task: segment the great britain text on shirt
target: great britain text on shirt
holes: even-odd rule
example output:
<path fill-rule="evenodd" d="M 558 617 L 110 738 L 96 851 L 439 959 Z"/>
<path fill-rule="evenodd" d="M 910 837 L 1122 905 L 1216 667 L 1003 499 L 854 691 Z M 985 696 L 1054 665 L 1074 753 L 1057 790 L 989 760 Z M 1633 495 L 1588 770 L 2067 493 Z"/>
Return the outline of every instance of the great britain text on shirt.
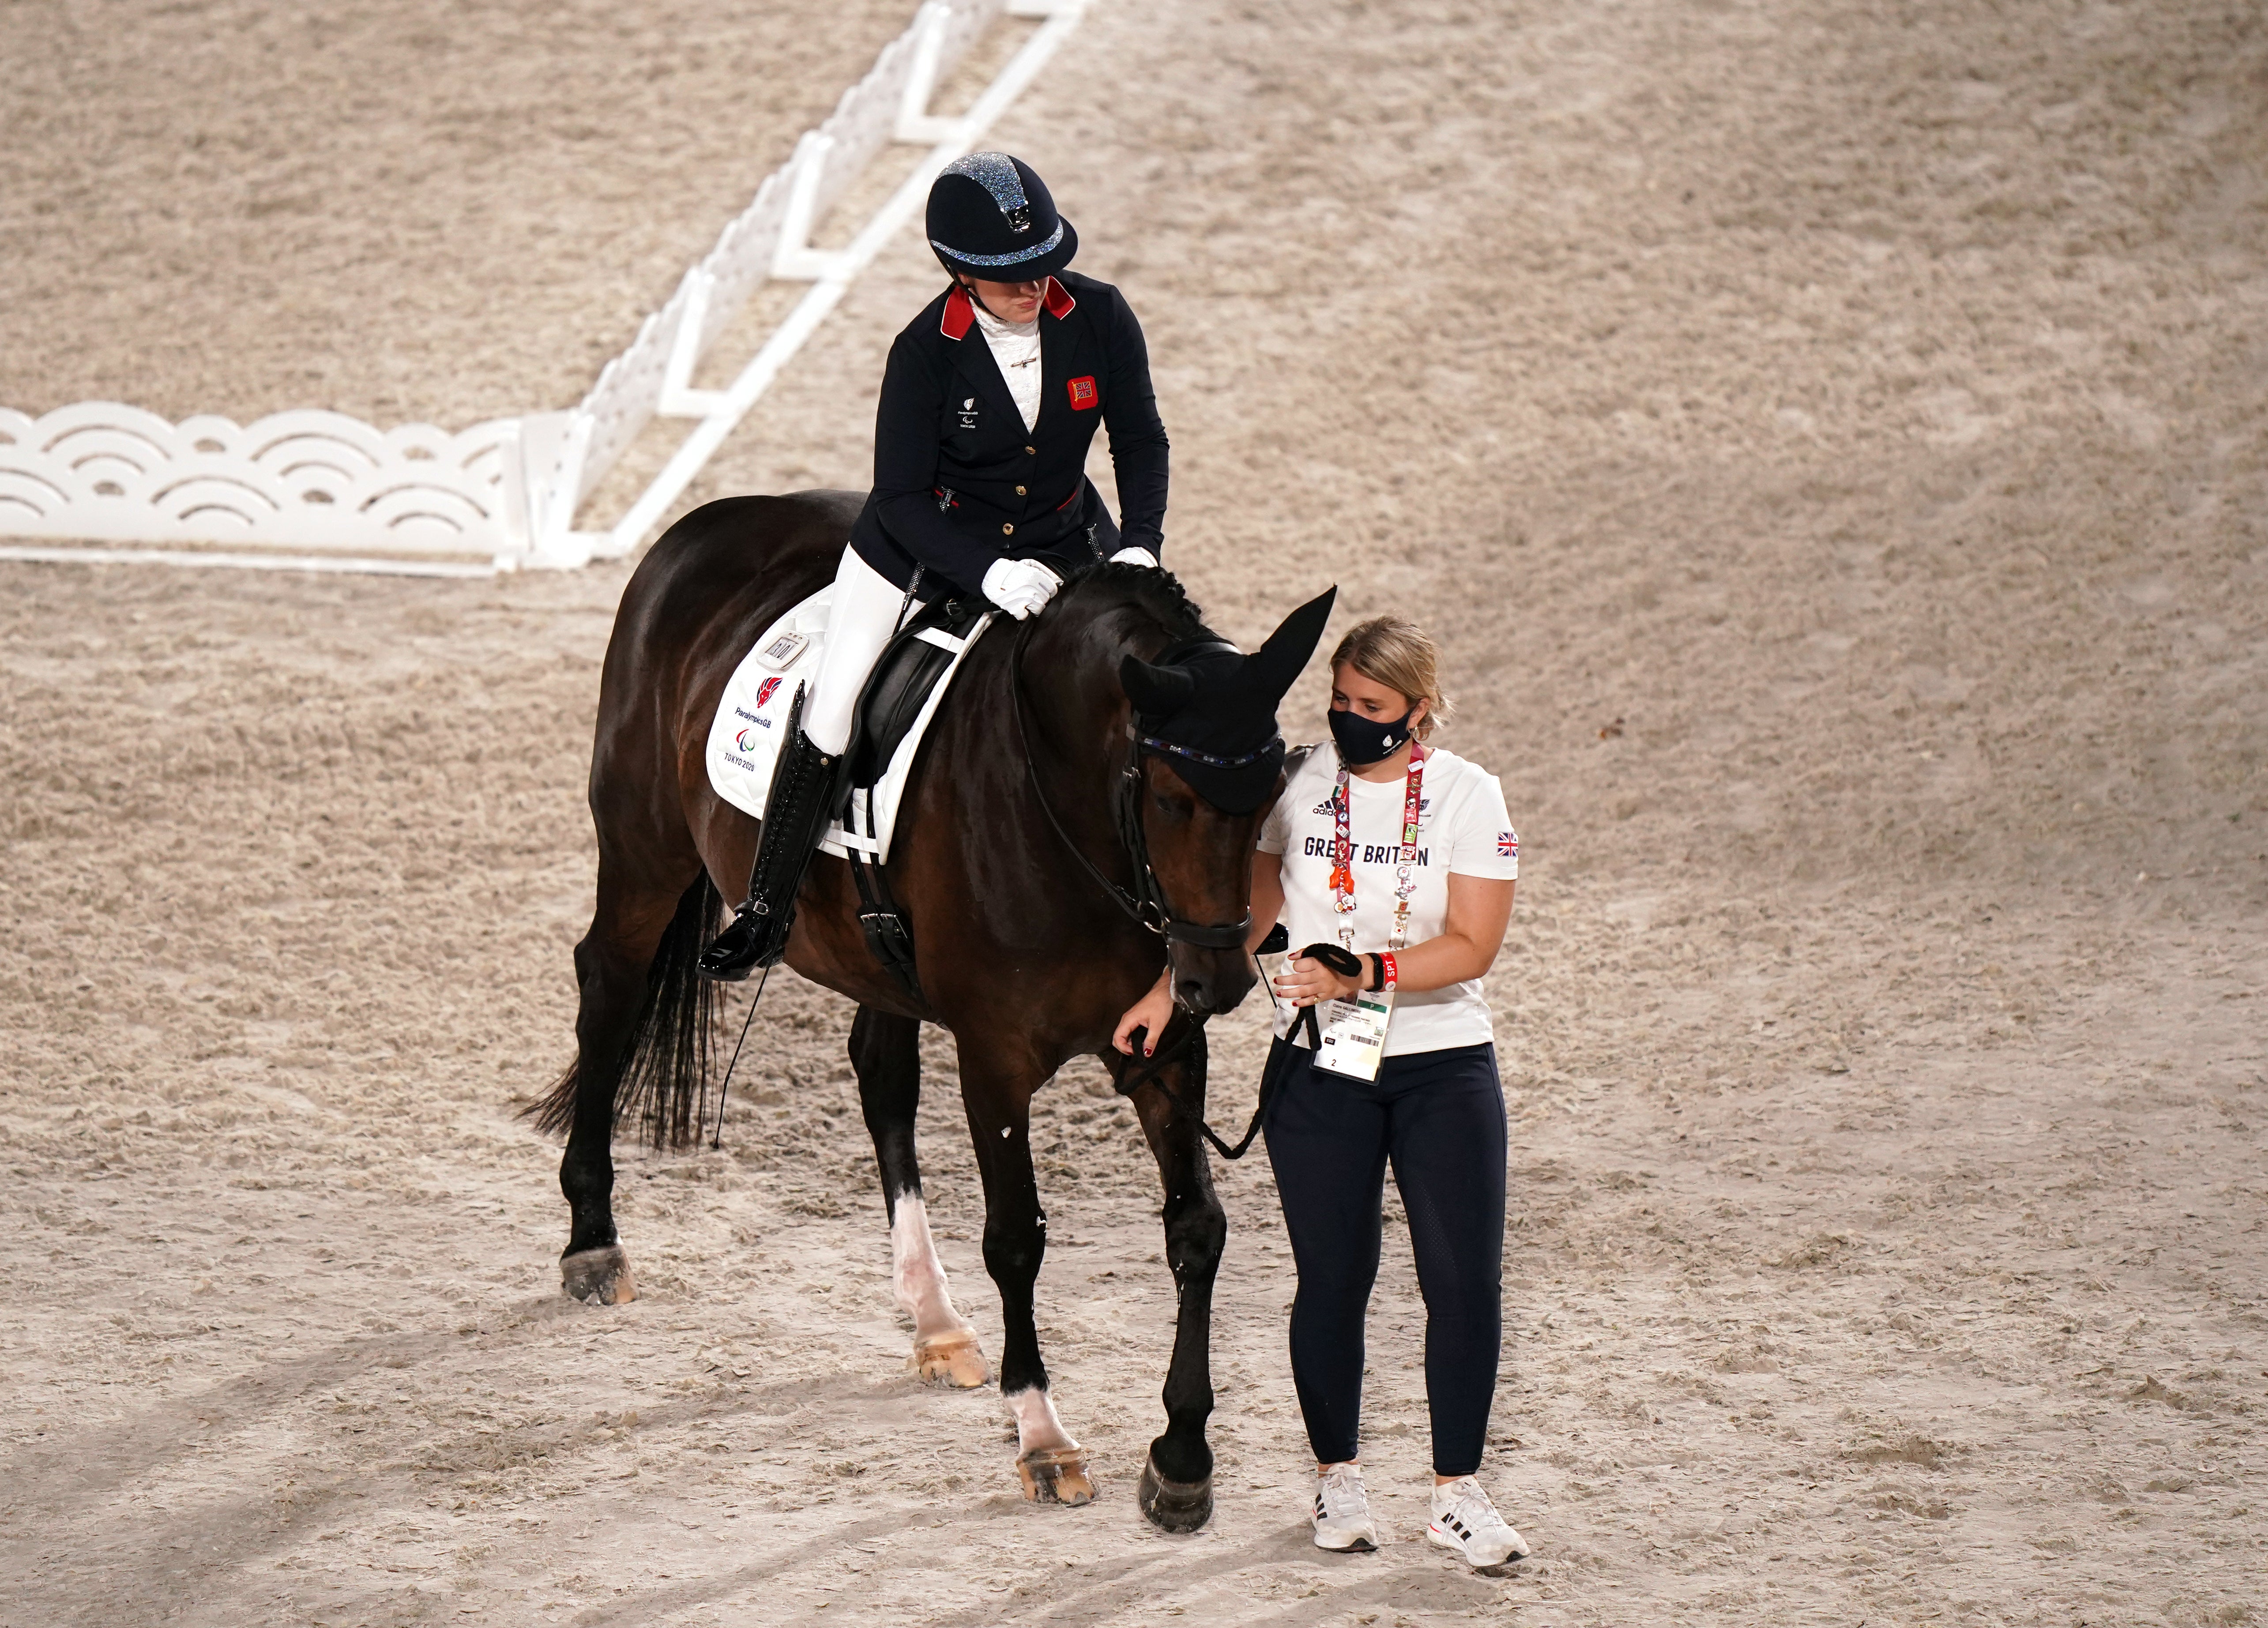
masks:
<path fill-rule="evenodd" d="M 1356 845 L 1355 862 L 1366 865 L 1395 865 L 1400 862 L 1401 849 L 1398 844 L 1372 844 Z M 1304 857 L 1330 859 L 1333 843 L 1331 837 L 1307 837 L 1302 851 Z M 1420 847 L 1411 863 L 1422 866 L 1430 865 L 1430 849 Z"/>

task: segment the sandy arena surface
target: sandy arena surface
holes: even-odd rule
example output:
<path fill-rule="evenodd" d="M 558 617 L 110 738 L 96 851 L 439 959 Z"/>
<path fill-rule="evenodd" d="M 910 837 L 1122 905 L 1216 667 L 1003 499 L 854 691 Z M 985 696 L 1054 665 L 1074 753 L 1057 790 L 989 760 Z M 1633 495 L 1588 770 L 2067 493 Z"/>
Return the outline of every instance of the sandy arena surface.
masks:
<path fill-rule="evenodd" d="M 998 1397 L 914 1383 L 836 996 L 776 978 L 720 1151 L 624 1158 L 618 1212 L 645 1298 L 602 1311 L 558 1297 L 556 1151 L 514 1117 L 566 1059 L 593 853 L 581 785 L 619 567 L 480 584 L 1 566 L 0 1169 L 15 1288 L 0 1333 L 0 1624 L 2237 1624 L 2268 1621 L 2268 26 L 2249 4 L 1588 0 L 1573 5 L 1105 0 L 999 133 L 1041 169 L 1147 323 L 1176 461 L 1169 555 L 1226 631 L 1248 640 L 1329 579 L 1346 621 L 1395 605 L 1439 630 L 1462 713 L 1447 742 L 1500 770 L 1531 859 L 1493 991 L 1513 1135 L 1506 1356 L 1486 1474 L 1536 1557 L 1481 1578 L 1425 1544 L 1420 1309 L 1398 1227 L 1374 1308 L 1366 1461 L 1393 1543 L 1369 1558 L 1314 1552 L 1282 1327 L 1292 1282 L 1264 1166 L 1220 1171 L 1233 1228 L 1217 1318 L 1219 1514 L 1193 1539 L 1152 1533 L 1132 1501 L 1171 1330 L 1152 1171 L 1125 1109 L 1084 1064 L 1044 1095 L 1034 1137 L 1053 1223 L 1041 1326 L 1065 1419 L 1094 1452 L 1101 1497 L 1081 1511 L 1024 1506 Z M 99 393 L 173 412 L 318 405 L 462 422 L 567 401 L 902 17 L 889 7 L 638 8 L 387 5 L 338 38 L 282 10 L 18 2 L 0 59 L 0 401 L 36 409 Z M 862 483 L 880 356 L 936 279 L 911 233 L 866 278 L 693 494 Z M 998 1315 L 946 1036 L 931 1035 L 923 1125 L 932 1207 L 958 1296 L 997 1352 Z M 1215 1023 L 1219 1117 L 1249 1104 L 1261 1013 Z M 1315 674 L 1286 709 L 1294 736 L 1322 733 Z"/>

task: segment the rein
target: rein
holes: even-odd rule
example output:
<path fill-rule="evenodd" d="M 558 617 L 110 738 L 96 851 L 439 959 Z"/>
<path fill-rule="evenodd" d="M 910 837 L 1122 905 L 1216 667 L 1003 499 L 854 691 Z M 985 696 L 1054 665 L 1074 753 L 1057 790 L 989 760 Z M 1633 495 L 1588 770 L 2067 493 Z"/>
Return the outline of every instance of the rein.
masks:
<path fill-rule="evenodd" d="M 1174 1110 L 1193 1118 L 1200 1133 L 1226 1161 L 1242 1160 L 1262 1128 L 1277 1088 L 1292 1058 L 1291 1035 L 1273 1043 L 1268 1064 L 1264 1067 L 1255 1111 L 1244 1134 L 1233 1148 L 1200 1115 L 1191 1115 L 1161 1072 L 1195 1050 L 1201 1072 L 1205 1064 L 1204 1021 L 1191 1020 L 1180 1039 L 1115 1083 L 1119 1094 L 1130 1098 L 1145 1085 L 1155 1086 Z M 1290 1033 L 1296 1035 L 1303 1023 L 1310 1032 L 1311 1043 L 1321 1044 L 1313 1006 L 1301 1009 Z"/>
<path fill-rule="evenodd" d="M 1320 1053 L 1322 1037 L 1314 1006 L 1299 1009 L 1286 1035 L 1273 1043 L 1262 1077 L 1255 1112 L 1241 1138 L 1232 1149 L 1200 1115 L 1193 1116 L 1202 1135 L 1227 1160 L 1235 1161 L 1244 1157 L 1264 1123 L 1274 1095 L 1292 1061 L 1295 1038 L 1304 1027 L 1310 1048 Z M 1200 1069 L 1204 1066 L 1204 1023 L 1192 1020 L 1179 1041 L 1167 1047 L 1164 1055 L 1145 1059 L 1145 1067 L 1114 1083 L 1119 1094 L 1130 1097 L 1145 1085 L 1155 1085 L 1174 1110 L 1187 1114 L 1187 1107 L 1162 1077 L 1162 1071 L 1195 1050 Z M 1320 960 L 1343 976 L 1355 976 L 1360 961 L 1334 945 L 1310 945 L 1300 954 Z M 1281 1008 L 1256 952 L 1252 958 L 1272 1005 Z"/>
<path fill-rule="evenodd" d="M 1134 866 L 1135 885 L 1131 891 L 1114 881 L 1099 868 L 1063 826 L 1041 781 L 1030 742 L 1021 682 L 1024 654 L 1037 622 L 1035 618 L 1026 622 L 1012 652 L 1009 674 L 1012 709 L 1030 785 L 1049 823 L 1085 871 L 1137 924 L 1170 941 L 1217 949 L 1241 947 L 1252 921 L 1248 906 L 1242 920 L 1233 924 L 1198 924 L 1174 916 L 1154 873 L 1141 813 L 1140 742 L 1138 739 L 1118 777 L 1113 804 L 1114 820 L 1121 844 Z"/>

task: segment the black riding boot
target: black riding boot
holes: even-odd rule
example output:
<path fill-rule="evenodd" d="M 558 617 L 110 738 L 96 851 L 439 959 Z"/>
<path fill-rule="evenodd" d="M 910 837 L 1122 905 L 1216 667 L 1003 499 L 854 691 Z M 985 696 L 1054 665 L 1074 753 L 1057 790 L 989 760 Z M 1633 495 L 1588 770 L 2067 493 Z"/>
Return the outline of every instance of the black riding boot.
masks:
<path fill-rule="evenodd" d="M 793 919 L 795 901 L 807 862 L 827 825 L 843 758 L 821 752 L 800 729 L 804 692 L 799 690 L 786 721 L 789 736 L 774 770 L 747 901 L 736 909 L 733 919 L 699 958 L 701 975 L 719 981 L 741 981 L 754 969 L 775 964 L 784 955 Z"/>

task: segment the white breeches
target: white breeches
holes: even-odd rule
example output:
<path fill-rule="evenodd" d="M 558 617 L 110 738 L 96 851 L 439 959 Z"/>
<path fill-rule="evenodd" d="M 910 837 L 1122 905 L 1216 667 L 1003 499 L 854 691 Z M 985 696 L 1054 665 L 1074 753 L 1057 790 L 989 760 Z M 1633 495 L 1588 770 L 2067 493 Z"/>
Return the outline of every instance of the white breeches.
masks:
<path fill-rule="evenodd" d="M 851 546 L 845 546 L 836 575 L 821 663 L 805 698 L 801 727 L 818 748 L 830 755 L 841 755 L 849 744 L 856 704 L 873 666 L 892 636 L 905 602 L 905 593 L 867 564 Z"/>

